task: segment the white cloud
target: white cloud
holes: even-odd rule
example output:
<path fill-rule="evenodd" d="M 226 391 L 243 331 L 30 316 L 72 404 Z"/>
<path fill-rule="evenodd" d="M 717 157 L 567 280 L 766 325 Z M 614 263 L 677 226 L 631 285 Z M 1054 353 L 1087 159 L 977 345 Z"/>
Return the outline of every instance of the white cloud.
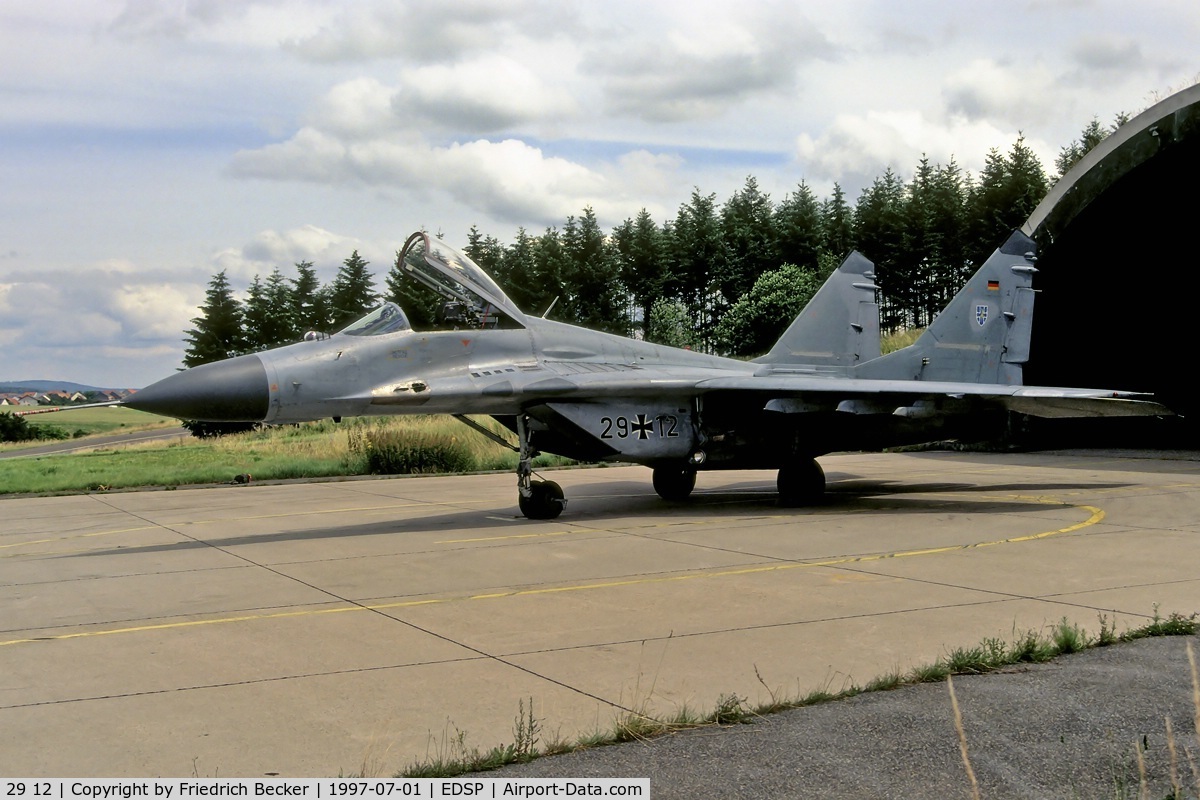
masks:
<path fill-rule="evenodd" d="M 1071 49 L 1071 56 L 1082 70 L 1104 73 L 1115 71 L 1126 71 L 1142 69 L 1146 61 L 1138 41 L 1124 36 L 1090 34 L 1077 41 Z"/>
<path fill-rule="evenodd" d="M 5 319 L 3 326 L 18 333 L 18 338 L 44 346 L 52 344 L 68 346 L 111 344 L 127 341 L 158 343 L 177 341 L 202 298 L 202 290 L 189 283 L 136 283 L 121 281 L 135 276 L 100 271 L 76 276 L 71 281 L 26 282 L 9 285 L 4 293 Z"/>
<path fill-rule="evenodd" d="M 334 233 L 316 226 L 309 225 L 283 231 L 265 230 L 256 235 L 252 241 L 239 248 L 228 248 L 217 253 L 213 259 L 217 270 L 224 270 L 234 285 L 248 284 L 255 275 L 265 276 L 277 267 L 290 277 L 292 264 L 305 261 L 324 267 L 339 264 L 355 250 L 366 250 L 366 246 L 358 239 Z"/>
<path fill-rule="evenodd" d="M 1014 64 L 1001 63 L 991 59 L 974 59 L 965 67 L 951 75 L 945 82 L 942 92 L 949 110 L 973 121 L 1000 121 L 1011 127 L 1029 128 L 1053 116 L 1059 101 L 1058 92 L 1054 91 L 1056 77 L 1051 70 L 1036 60 Z"/>
<path fill-rule="evenodd" d="M 394 96 L 394 111 L 397 116 L 413 115 L 447 128 L 464 132 L 488 132 L 508 129 L 516 125 L 548 119 L 560 120 L 578 114 L 577 105 L 565 89 L 550 85 L 531 69 L 506 56 L 492 55 L 470 61 L 449 65 L 435 65 L 407 71 L 403 74 L 404 89 Z"/>
<path fill-rule="evenodd" d="M 804 133 L 796 141 L 796 157 L 814 178 L 840 181 L 844 185 L 865 184 L 889 167 L 901 173 L 909 171 L 925 153 L 933 163 L 948 163 L 952 157 L 962 166 L 979 159 L 992 147 L 1004 149 L 1016 138 L 987 122 L 956 119 L 949 124 L 927 119 L 918 112 L 881 112 L 862 115 L 840 115 L 817 139 Z"/>
<path fill-rule="evenodd" d="M 306 116 L 311 127 L 352 140 L 368 139 L 385 135 L 399 128 L 401 124 L 393 109 L 393 100 L 398 90 L 372 77 L 360 77 L 339 84 L 326 93 Z"/>
<path fill-rule="evenodd" d="M 184 326 L 190 326 L 189 320 L 197 314 L 198 292 L 196 287 L 159 283 L 146 285 L 124 284 L 114 288 L 105 299 L 105 308 L 113 318 L 119 322 L 127 340 L 155 344 L 177 341 Z"/>
<path fill-rule="evenodd" d="M 274 48 L 283 40 L 311 35 L 329 19 L 330 11 L 320 2 L 298 2 L 294 0 L 189 0 L 183 3 L 172 0 L 125 0 L 123 9 L 107 21 L 106 29 L 122 40 L 191 40 L 215 43 Z"/>
<path fill-rule="evenodd" d="M 797 69 L 806 62 L 833 57 L 835 50 L 818 27 L 792 8 L 755 6 L 739 7 L 719 12 L 681 15 L 668 21 L 672 28 L 651 40 L 636 36 L 619 48 L 610 45 L 590 49 L 583 66 L 596 73 L 604 85 L 609 110 L 650 121 L 675 123 L 721 117 L 741 109 L 749 101 L 763 94 L 793 95 L 798 79 Z"/>
<path fill-rule="evenodd" d="M 606 178 L 584 166 L 562 158 L 546 156 L 540 149 L 512 139 L 496 142 L 478 140 L 438 147 L 421 140 L 398 141 L 381 139 L 365 142 L 342 142 L 329 135 L 312 129 L 304 129 L 288 142 L 238 154 L 231 167 L 234 175 L 289 180 L 298 178 L 329 183 L 355 182 L 366 185 L 449 193 L 457 202 L 509 221 L 560 219 L 564 208 L 575 210 L 605 193 Z"/>
<path fill-rule="evenodd" d="M 338 12 L 312 32 L 284 38 L 286 49 L 305 59 L 323 63 L 362 62 L 378 59 L 413 59 L 423 62 L 449 62 L 507 45 L 515 38 L 550 36 L 571 28 L 573 13 L 569 5 L 541 0 L 459 0 L 449 3 L 438 0 L 409 0 L 402 4 L 391 2 L 357 2 L 340 7 Z"/>

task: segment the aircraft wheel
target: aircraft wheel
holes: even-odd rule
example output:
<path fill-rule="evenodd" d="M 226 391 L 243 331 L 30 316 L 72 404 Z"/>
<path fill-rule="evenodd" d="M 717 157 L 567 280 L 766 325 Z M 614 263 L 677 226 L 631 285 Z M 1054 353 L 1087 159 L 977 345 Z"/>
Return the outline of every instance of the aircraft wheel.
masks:
<path fill-rule="evenodd" d="M 686 501 L 695 487 L 696 479 L 696 472 L 690 469 L 674 467 L 659 467 L 653 469 L 653 485 L 656 492 L 662 499 L 669 501 Z"/>
<path fill-rule="evenodd" d="M 553 519 L 560 515 L 565 505 L 564 494 L 559 484 L 552 481 L 533 481 L 530 486 L 530 497 L 519 495 L 519 507 L 523 515 L 530 519 L 544 520 Z"/>
<path fill-rule="evenodd" d="M 816 504 L 822 499 L 825 491 L 825 475 L 819 463 L 815 459 L 786 466 L 779 470 L 777 481 L 780 505 L 787 507 L 798 507 Z"/>

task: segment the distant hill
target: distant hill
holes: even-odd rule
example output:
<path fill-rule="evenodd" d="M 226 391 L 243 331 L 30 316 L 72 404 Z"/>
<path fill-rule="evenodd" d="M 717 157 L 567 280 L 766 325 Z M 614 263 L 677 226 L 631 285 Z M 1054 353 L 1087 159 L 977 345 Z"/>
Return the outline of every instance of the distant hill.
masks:
<path fill-rule="evenodd" d="M 0 381 L 0 394 L 18 394 L 26 392 L 44 392 L 56 390 L 85 393 L 91 391 L 101 391 L 110 387 L 99 387 L 80 384 L 68 381 L 34 380 L 22 380 L 20 381 Z"/>

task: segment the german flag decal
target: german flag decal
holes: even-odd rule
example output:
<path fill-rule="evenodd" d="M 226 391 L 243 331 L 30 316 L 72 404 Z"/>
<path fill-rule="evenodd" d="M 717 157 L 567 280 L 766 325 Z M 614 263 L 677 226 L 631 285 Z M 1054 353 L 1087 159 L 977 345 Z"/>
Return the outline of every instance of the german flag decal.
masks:
<path fill-rule="evenodd" d="M 989 280 L 987 285 L 988 291 L 998 291 L 1000 288 L 1000 282 L 997 280 Z"/>

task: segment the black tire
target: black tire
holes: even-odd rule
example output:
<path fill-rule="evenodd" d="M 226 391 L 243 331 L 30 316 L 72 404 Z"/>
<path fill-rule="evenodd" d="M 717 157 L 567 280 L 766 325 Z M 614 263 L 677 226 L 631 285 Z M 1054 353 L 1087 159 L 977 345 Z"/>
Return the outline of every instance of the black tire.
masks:
<path fill-rule="evenodd" d="M 551 481 L 533 481 L 530 487 L 530 497 L 519 495 L 519 507 L 522 513 L 527 519 L 546 520 L 557 518 L 562 512 L 565 505 L 564 494 L 558 483 Z"/>
<path fill-rule="evenodd" d="M 653 469 L 652 478 L 654 489 L 661 498 L 668 501 L 678 502 L 687 500 L 695 487 L 696 481 L 696 472 L 690 469 L 675 467 L 658 467 Z"/>
<path fill-rule="evenodd" d="M 823 499 L 825 491 L 825 475 L 819 463 L 815 459 L 782 467 L 778 472 L 777 485 L 779 496 L 779 505 L 787 507 L 803 507 L 817 504 Z"/>

